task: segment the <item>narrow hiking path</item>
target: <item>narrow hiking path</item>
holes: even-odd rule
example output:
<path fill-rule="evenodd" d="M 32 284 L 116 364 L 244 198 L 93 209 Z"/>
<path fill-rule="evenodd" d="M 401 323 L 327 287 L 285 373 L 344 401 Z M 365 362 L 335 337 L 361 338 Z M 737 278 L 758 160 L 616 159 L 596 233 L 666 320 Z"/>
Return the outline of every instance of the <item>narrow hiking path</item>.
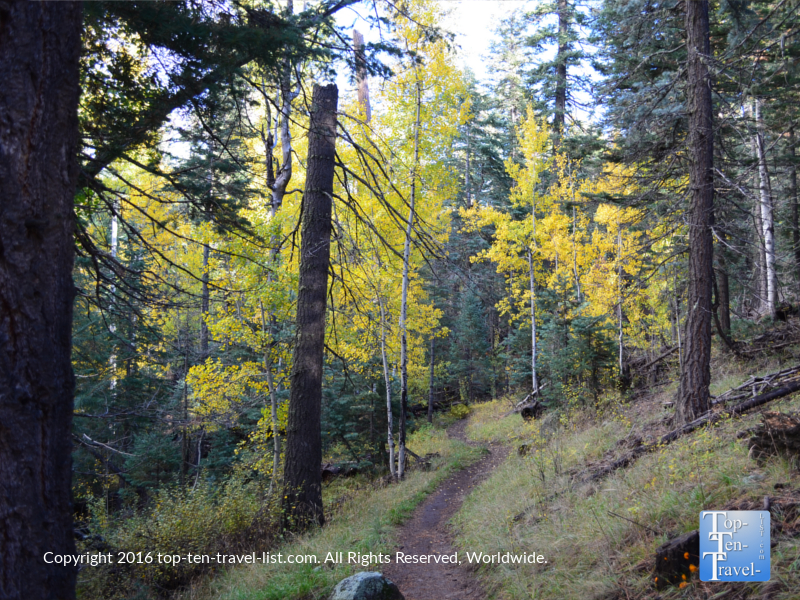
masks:
<path fill-rule="evenodd" d="M 489 445 L 487 454 L 471 466 L 456 473 L 449 478 L 416 509 L 410 521 L 399 529 L 397 550 L 410 555 L 451 555 L 456 552 L 453 542 L 453 535 L 449 523 L 471 490 L 489 476 L 495 467 L 503 461 L 508 452 L 508 447 L 500 445 Z M 472 573 L 463 554 L 459 557 L 463 564 L 434 563 L 430 564 L 400 564 L 393 562 L 384 568 L 384 575 L 396 583 L 406 600 L 479 600 L 485 598 L 485 593 Z M 475 445 L 467 439 L 466 430 L 469 419 L 463 419 L 449 428 L 448 435 L 471 445 Z"/>

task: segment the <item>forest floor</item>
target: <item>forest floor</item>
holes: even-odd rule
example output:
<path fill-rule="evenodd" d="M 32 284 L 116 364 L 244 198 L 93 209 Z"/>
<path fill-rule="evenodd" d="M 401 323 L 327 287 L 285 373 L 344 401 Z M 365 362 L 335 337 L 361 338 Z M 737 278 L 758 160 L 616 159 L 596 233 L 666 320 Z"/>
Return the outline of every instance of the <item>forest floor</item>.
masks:
<path fill-rule="evenodd" d="M 485 454 L 481 459 L 447 479 L 416 509 L 411 519 L 399 529 L 397 551 L 412 555 L 453 555 L 456 551 L 450 520 L 458 511 L 469 493 L 489 476 L 505 459 L 508 453 L 508 446 L 500 444 L 489 444 Z M 482 587 L 466 564 L 433 563 L 429 564 L 402 564 L 393 562 L 384 568 L 384 575 L 396 583 L 407 600 L 481 600 L 486 597 Z M 473 446 L 477 445 L 467 439 L 466 431 L 468 420 L 464 419 L 448 428 L 448 436 Z"/>

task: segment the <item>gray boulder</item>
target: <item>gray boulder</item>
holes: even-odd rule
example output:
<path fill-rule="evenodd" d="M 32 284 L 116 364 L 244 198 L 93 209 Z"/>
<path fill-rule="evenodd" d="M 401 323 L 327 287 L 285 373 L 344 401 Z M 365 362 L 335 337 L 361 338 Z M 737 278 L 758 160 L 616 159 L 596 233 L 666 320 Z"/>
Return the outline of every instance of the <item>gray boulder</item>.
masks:
<path fill-rule="evenodd" d="M 405 600 L 396 585 L 381 574 L 376 572 L 362 572 L 338 582 L 329 600 Z"/>

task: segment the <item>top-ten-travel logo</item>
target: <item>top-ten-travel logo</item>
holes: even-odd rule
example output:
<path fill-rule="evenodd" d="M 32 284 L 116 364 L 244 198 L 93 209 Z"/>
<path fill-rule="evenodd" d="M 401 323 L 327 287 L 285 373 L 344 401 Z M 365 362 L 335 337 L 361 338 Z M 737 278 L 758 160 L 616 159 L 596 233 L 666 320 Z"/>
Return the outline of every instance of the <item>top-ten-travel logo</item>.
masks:
<path fill-rule="evenodd" d="M 702 511 L 700 515 L 700 580 L 705 581 L 768 581 L 770 577 L 770 513 L 766 511 Z"/>

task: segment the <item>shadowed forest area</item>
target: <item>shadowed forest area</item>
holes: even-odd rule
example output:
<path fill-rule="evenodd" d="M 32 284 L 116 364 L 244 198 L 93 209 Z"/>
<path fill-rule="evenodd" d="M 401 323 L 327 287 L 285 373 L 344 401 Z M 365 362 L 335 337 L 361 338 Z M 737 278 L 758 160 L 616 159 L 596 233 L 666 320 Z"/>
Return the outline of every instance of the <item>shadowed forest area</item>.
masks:
<path fill-rule="evenodd" d="M 463 60 L 453 29 L 461 5 L 433 0 L 178 0 L 174 1 L 20 2 L 0 8 L 0 310 L 0 598 L 320 598 L 358 566 L 175 564 L 153 556 L 390 550 L 418 504 L 460 468 L 490 463 L 485 481 L 473 475 L 444 547 L 497 553 L 523 548 L 545 553 L 549 565 L 479 567 L 458 580 L 479 582 L 481 598 L 791 598 L 799 583 L 797 442 L 800 341 L 800 203 L 797 184 L 800 86 L 800 2 L 793 0 L 531 0 L 508 12 L 493 32 L 482 79 Z M 696 528 L 699 510 L 763 507 L 781 526 L 770 583 L 710 588 L 689 576 L 666 585 L 653 576 L 655 548 Z M 124 563 L 73 568 L 43 562 L 44 553 L 131 555 Z M 482 463 L 482 443 L 498 454 Z M 776 430 L 789 441 L 773 448 Z"/>

